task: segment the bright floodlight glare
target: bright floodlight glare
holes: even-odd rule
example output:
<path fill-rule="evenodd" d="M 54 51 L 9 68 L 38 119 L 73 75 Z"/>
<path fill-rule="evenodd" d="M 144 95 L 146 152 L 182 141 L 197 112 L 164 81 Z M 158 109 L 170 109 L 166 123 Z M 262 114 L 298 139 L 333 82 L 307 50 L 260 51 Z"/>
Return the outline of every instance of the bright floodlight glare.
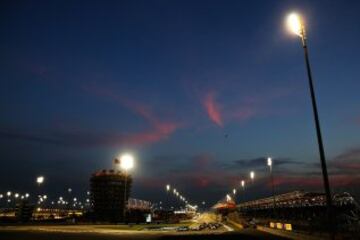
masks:
<path fill-rule="evenodd" d="M 120 161 L 120 167 L 126 171 L 133 168 L 134 166 L 134 159 L 132 155 L 128 154 L 125 154 L 121 156 Z"/>
<path fill-rule="evenodd" d="M 229 201 L 231 200 L 231 198 L 229 194 L 226 195 L 226 200 Z"/>
<path fill-rule="evenodd" d="M 36 181 L 39 185 L 43 183 L 44 181 L 44 177 L 42 176 L 38 176 L 40 177 L 37 177 Z"/>
<path fill-rule="evenodd" d="M 268 158 L 267 159 L 267 165 L 271 167 L 272 165 L 272 158 L 270 157 Z"/>
<path fill-rule="evenodd" d="M 6 195 L 9 197 L 10 197 L 12 193 L 10 192 L 12 191 L 8 191 Z"/>
<path fill-rule="evenodd" d="M 166 190 L 169 191 L 170 189 L 170 185 L 168 183 L 166 186 Z"/>
<path fill-rule="evenodd" d="M 250 174 L 250 178 L 253 179 L 254 179 L 255 175 L 254 171 L 251 171 Z"/>
<path fill-rule="evenodd" d="M 243 179 L 241 182 L 241 186 L 244 187 L 245 185 L 245 181 Z"/>
<path fill-rule="evenodd" d="M 236 193 L 236 189 L 234 187 L 233 192 L 234 196 Z"/>
<path fill-rule="evenodd" d="M 292 13 L 288 15 L 287 20 L 287 25 L 290 31 L 299 36 L 303 35 L 302 34 L 302 22 L 300 16 L 296 13 Z"/>

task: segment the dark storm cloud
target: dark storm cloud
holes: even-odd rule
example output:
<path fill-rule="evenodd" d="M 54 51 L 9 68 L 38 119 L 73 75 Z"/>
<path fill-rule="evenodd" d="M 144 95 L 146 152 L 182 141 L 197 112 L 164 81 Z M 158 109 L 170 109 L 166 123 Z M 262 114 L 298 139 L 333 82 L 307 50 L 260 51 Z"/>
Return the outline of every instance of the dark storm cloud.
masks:
<path fill-rule="evenodd" d="M 236 165 L 243 168 L 263 168 L 263 166 L 267 164 L 267 158 L 265 157 L 257 157 L 259 158 L 245 159 L 236 160 L 234 161 L 235 165 Z M 301 162 L 293 160 L 290 158 L 273 158 L 273 163 L 275 166 L 288 165 L 300 165 L 305 164 Z"/>

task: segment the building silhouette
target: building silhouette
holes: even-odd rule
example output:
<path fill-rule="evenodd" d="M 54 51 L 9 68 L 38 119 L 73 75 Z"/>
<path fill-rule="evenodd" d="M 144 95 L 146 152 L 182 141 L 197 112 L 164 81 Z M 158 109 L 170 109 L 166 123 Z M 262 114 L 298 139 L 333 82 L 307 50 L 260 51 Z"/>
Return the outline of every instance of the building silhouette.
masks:
<path fill-rule="evenodd" d="M 132 177 L 123 171 L 115 170 L 104 170 L 93 173 L 90 179 L 91 196 L 91 200 L 93 212 L 96 221 L 117 222 L 124 222 L 127 213 L 126 208 L 128 199 L 130 195 L 132 183 Z"/>

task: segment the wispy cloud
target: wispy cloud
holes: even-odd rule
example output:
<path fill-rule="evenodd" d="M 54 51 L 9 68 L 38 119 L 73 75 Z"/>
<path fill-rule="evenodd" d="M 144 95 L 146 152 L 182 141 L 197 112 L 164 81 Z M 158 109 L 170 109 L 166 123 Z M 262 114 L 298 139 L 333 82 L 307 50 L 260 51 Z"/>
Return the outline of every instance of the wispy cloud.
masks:
<path fill-rule="evenodd" d="M 360 177 L 360 148 L 355 148 L 346 151 L 336 156 L 333 160 L 329 162 L 329 167 L 332 171 L 344 173 L 345 170 L 347 174 L 355 173 L 353 174 L 358 174 Z"/>
<path fill-rule="evenodd" d="M 221 108 L 219 104 L 219 103 L 216 102 L 216 94 L 213 92 L 208 92 L 205 96 L 203 100 L 203 106 L 204 106 L 210 120 L 220 127 L 223 127 L 223 122 L 221 114 Z"/>
<path fill-rule="evenodd" d="M 129 109 L 131 111 L 141 117 L 149 123 L 152 129 L 141 133 L 131 134 L 127 137 L 128 141 L 134 144 L 151 143 L 157 142 L 168 137 L 178 129 L 181 125 L 180 123 L 172 121 L 166 120 L 161 120 L 158 115 L 156 115 L 151 107 L 145 104 L 132 100 L 114 92 L 112 89 L 101 86 L 94 84 L 83 86 L 83 89 L 92 94 L 110 99 Z"/>
<path fill-rule="evenodd" d="M 22 140 L 59 145 L 88 147 L 101 146 L 141 145 L 152 144 L 168 138 L 172 134 L 181 126 L 178 122 L 160 119 L 149 106 L 121 97 L 110 89 L 101 87 L 94 85 L 89 85 L 82 88 L 87 91 L 98 96 L 108 98 L 122 105 L 145 120 L 149 124 L 150 128 L 145 130 L 130 133 L 122 131 L 121 132 L 105 133 L 95 133 L 90 130 L 86 130 L 79 128 L 73 129 L 64 127 L 53 130 L 32 131 L 21 129 L 10 129 L 4 128 L 0 129 L 0 137 L 2 138 Z"/>
<path fill-rule="evenodd" d="M 137 133 L 115 133 L 111 134 L 105 133 L 94 133 L 87 131 L 68 131 L 64 130 L 47 132 L 43 131 L 39 132 L 9 129 L 0 129 L 0 138 L 19 140 L 29 141 L 41 143 L 60 145 L 72 147 L 108 147 L 126 145 L 141 145 L 155 143 L 167 137 L 173 131 L 174 127 L 165 127 L 165 128 L 149 130 L 149 131 Z"/>
<path fill-rule="evenodd" d="M 245 159 L 235 160 L 234 163 L 238 166 L 242 168 L 263 168 L 267 163 L 267 158 L 265 157 L 257 157 L 259 158 Z M 273 162 L 274 166 L 287 165 L 300 165 L 304 163 L 297 161 L 296 161 L 289 158 L 273 158 Z"/>
<path fill-rule="evenodd" d="M 274 89 L 270 91 L 263 94 L 244 94 L 241 98 L 227 99 L 226 104 L 223 102 L 219 102 L 218 97 L 221 92 L 208 90 L 205 95 L 202 95 L 202 104 L 210 120 L 218 126 L 223 128 L 226 123 L 234 122 L 239 123 L 244 123 L 255 117 L 262 116 L 267 116 L 277 114 L 283 110 L 279 109 L 275 109 L 271 105 L 272 103 L 277 101 L 282 98 L 287 97 L 292 94 L 292 89 Z M 222 93 L 226 96 L 225 92 Z"/>

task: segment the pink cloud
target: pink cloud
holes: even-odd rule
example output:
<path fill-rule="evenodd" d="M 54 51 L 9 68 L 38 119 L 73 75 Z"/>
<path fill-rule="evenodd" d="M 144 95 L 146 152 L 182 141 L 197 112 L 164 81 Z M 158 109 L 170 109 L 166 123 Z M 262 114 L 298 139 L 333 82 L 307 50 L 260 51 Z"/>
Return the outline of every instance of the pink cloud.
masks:
<path fill-rule="evenodd" d="M 244 122 L 257 115 L 258 113 L 254 107 L 246 106 L 245 107 L 241 107 L 233 112 L 229 118 L 233 119 L 234 120 L 240 122 Z"/>
<path fill-rule="evenodd" d="M 214 92 L 208 92 L 203 100 L 203 104 L 208 115 L 211 120 L 212 121 L 217 125 L 220 127 L 223 127 L 223 122 L 220 110 L 220 106 L 219 105 L 215 100 L 215 96 Z"/>
<path fill-rule="evenodd" d="M 179 128 L 181 124 L 172 121 L 164 120 L 160 119 L 158 115 L 156 115 L 151 107 L 146 105 L 139 102 L 134 101 L 124 97 L 120 94 L 115 94 L 111 89 L 102 87 L 93 84 L 84 86 L 83 89 L 93 94 L 111 99 L 123 106 L 127 108 L 131 111 L 140 116 L 150 124 L 151 129 L 144 132 L 129 134 L 126 137 L 126 142 L 130 144 L 139 144 L 154 143 L 159 141 L 168 137 L 173 133 Z"/>

